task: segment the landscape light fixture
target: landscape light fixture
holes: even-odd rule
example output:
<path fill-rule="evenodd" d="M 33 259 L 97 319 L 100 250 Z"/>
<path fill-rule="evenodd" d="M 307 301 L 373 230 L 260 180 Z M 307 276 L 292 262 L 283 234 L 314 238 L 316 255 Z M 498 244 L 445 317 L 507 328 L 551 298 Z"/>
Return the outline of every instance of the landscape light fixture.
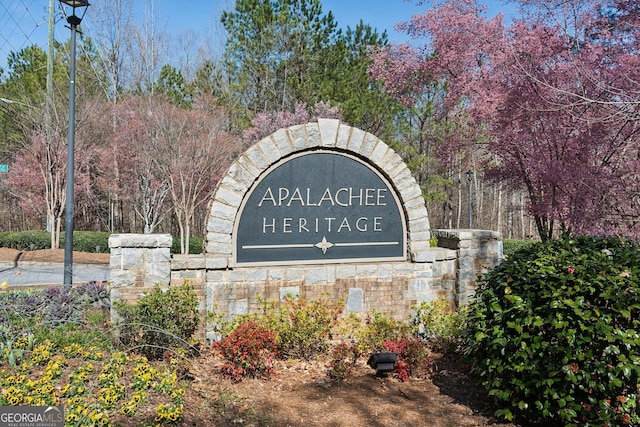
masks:
<path fill-rule="evenodd" d="M 367 362 L 368 365 L 376 371 L 376 376 L 380 377 L 385 375 L 386 373 L 393 372 L 396 368 L 397 356 L 399 355 L 395 352 L 376 352 L 371 354 Z"/>
<path fill-rule="evenodd" d="M 60 3 L 72 7 L 72 14 L 67 16 L 67 20 L 71 33 L 70 58 L 69 95 L 69 113 L 67 167 L 66 197 L 65 210 L 65 234 L 64 257 L 64 287 L 72 287 L 73 264 L 74 192 L 74 155 L 75 133 L 75 87 L 76 65 L 76 35 L 78 31 L 77 27 L 79 26 L 89 4 L 87 0 L 60 0 Z M 85 8 L 82 18 L 76 15 L 76 8 Z"/>

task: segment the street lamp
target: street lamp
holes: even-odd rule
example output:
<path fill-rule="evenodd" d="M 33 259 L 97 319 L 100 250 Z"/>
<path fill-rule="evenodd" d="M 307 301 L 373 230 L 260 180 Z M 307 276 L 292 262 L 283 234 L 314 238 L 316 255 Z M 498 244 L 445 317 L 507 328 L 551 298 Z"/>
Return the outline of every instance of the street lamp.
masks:
<path fill-rule="evenodd" d="M 14 102 L 13 101 L 9 99 L 4 98 L 0 98 L 0 102 L 6 103 L 10 104 Z"/>
<path fill-rule="evenodd" d="M 75 132 L 75 86 L 76 64 L 76 38 L 77 28 L 80 24 L 89 4 L 87 0 L 60 0 L 60 4 L 65 4 L 72 8 L 72 14 L 66 17 L 71 33 L 70 58 L 69 97 L 69 115 L 68 136 L 67 171 L 65 215 L 65 236 L 64 259 L 64 287 L 72 287 L 73 265 L 73 226 L 74 204 L 74 154 Z M 83 6 L 85 9 L 81 18 L 76 15 L 76 9 Z"/>
<path fill-rule="evenodd" d="M 0 98 L 0 103 L 11 104 L 9 105 L 13 104 L 17 105 L 31 109 L 32 109 L 36 108 L 31 105 L 18 101 L 1 97 Z"/>
<path fill-rule="evenodd" d="M 472 185 L 474 172 L 473 170 L 469 170 L 466 172 L 468 184 L 468 228 L 471 229 L 472 227 L 472 216 L 473 212 L 472 199 Z"/>

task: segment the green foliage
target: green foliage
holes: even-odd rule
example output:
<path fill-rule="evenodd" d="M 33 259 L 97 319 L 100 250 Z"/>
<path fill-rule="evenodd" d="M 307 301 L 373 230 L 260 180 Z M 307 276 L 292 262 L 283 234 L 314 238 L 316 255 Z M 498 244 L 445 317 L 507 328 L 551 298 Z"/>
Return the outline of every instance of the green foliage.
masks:
<path fill-rule="evenodd" d="M 12 248 L 19 250 L 34 250 L 49 249 L 51 246 L 51 233 L 43 230 L 28 230 L 30 231 L 10 232 L 0 232 L 0 247 Z M 96 252 L 99 246 L 99 252 L 109 252 L 108 239 L 110 233 L 102 232 L 74 231 L 73 236 L 73 250 L 83 252 Z M 61 235 L 60 246 L 64 245 L 64 235 Z"/>
<path fill-rule="evenodd" d="M 27 250 L 34 250 L 49 249 L 51 246 L 51 233 L 43 230 L 28 230 L 30 231 L 10 232 L 0 232 L 0 247 L 11 248 L 24 251 Z M 109 253 L 108 239 L 111 233 L 105 232 L 79 231 L 74 231 L 73 236 L 73 250 L 75 251 L 92 253 L 96 252 L 105 253 Z M 203 251 L 203 238 L 197 237 L 191 237 L 189 243 L 189 253 L 194 254 L 201 254 Z M 172 239 L 171 254 L 180 254 L 180 240 L 177 236 Z M 61 234 L 60 246 L 64 246 L 64 234 Z"/>
<path fill-rule="evenodd" d="M 190 92 L 190 88 L 186 81 L 182 72 L 170 65 L 166 64 L 162 68 L 155 86 L 156 91 L 164 95 L 171 104 L 183 108 L 189 108 L 192 104 L 192 97 Z"/>
<path fill-rule="evenodd" d="M 87 308 L 82 319 L 76 322 L 69 322 L 55 326 L 50 324 L 41 323 L 33 327 L 33 334 L 36 342 L 41 343 L 49 340 L 56 348 L 62 348 L 67 345 L 73 344 L 105 350 L 112 350 L 112 332 L 107 321 L 107 315 L 104 310 L 91 308 Z"/>
<path fill-rule="evenodd" d="M 330 346 L 330 341 L 339 323 L 338 318 L 342 310 L 344 300 L 332 301 L 326 296 L 310 301 L 287 295 L 280 304 L 274 301 L 262 301 L 261 313 L 241 315 L 230 318 L 216 311 L 207 314 L 207 323 L 220 338 L 227 337 L 246 321 L 255 320 L 262 326 L 274 332 L 277 339 L 279 354 L 284 357 L 310 359 L 326 351 Z"/>
<path fill-rule="evenodd" d="M 197 237 L 190 237 L 189 242 L 189 254 L 201 254 L 203 251 L 203 238 Z M 180 240 L 179 236 L 172 239 L 171 254 L 181 254 Z"/>
<path fill-rule="evenodd" d="M 33 244 L 33 249 L 47 249 L 51 247 L 51 238 L 49 232 L 40 230 L 28 230 L 30 231 L 12 232 L 4 232 L 0 233 L 0 247 L 10 248 L 20 250 L 31 250 Z"/>
<path fill-rule="evenodd" d="M 533 240 L 523 240 L 509 239 L 505 239 L 501 242 L 503 242 L 503 253 L 505 257 L 508 257 L 519 250 L 528 248 L 537 242 Z"/>
<path fill-rule="evenodd" d="M 410 322 L 413 329 L 413 334 L 427 340 L 435 347 L 440 350 L 448 351 L 456 348 L 460 343 L 466 324 L 466 318 L 468 311 L 468 306 L 462 306 L 456 311 L 445 298 L 440 298 L 429 302 L 423 302 L 416 306 L 412 307 L 412 314 L 410 318 Z"/>
<path fill-rule="evenodd" d="M 258 320 L 264 326 L 275 332 L 277 339 L 279 352 L 284 357 L 311 359 L 324 352 L 328 349 L 333 330 L 338 324 L 338 316 L 342 313 L 343 300 L 331 301 L 326 295 L 317 300 L 307 301 L 300 298 L 295 298 L 291 295 L 287 295 L 281 305 L 274 302 L 263 302 L 263 313 Z"/>
<path fill-rule="evenodd" d="M 640 249 L 630 242 L 614 238 L 577 237 L 536 244 L 515 253 L 487 275 L 483 280 L 470 307 L 468 323 L 467 355 L 475 361 L 475 372 L 499 405 L 498 415 L 504 418 L 525 420 L 554 419 L 568 426 L 637 425 L 640 421 L 636 406 L 640 371 Z"/>
<path fill-rule="evenodd" d="M 94 253 L 92 252 L 108 253 L 109 251 L 108 239 L 111 233 L 105 232 L 74 231 L 73 236 L 73 247 L 74 251 Z M 61 235 L 61 245 L 64 245 L 64 237 Z"/>
<path fill-rule="evenodd" d="M 136 304 L 128 304 L 123 301 L 115 301 L 114 306 L 121 320 L 116 322 L 120 340 L 127 347 L 151 359 L 160 359 L 167 350 L 184 348 L 192 351 L 190 343 L 200 323 L 199 301 L 192 285 L 186 282 L 178 286 L 170 286 L 166 289 L 156 286 L 142 297 Z"/>
<path fill-rule="evenodd" d="M 380 34 L 370 26 L 360 22 L 354 29 L 341 30 L 332 13 L 324 13 L 320 0 L 235 0 L 235 8 L 222 12 L 221 21 L 228 35 L 224 55 L 225 75 L 229 76 L 228 92 L 222 97 L 234 116 L 234 125 L 246 123 L 257 113 L 284 111 L 294 111 L 296 103 L 303 102 L 311 106 L 323 101 L 339 107 L 348 123 L 379 135 L 382 129 L 391 127 L 393 114 L 402 107 L 384 92 L 382 84 L 370 82 L 368 71 L 370 63 L 369 54 L 373 46 L 383 46 L 387 44 L 386 34 Z"/>
<path fill-rule="evenodd" d="M 365 353 L 382 350 L 384 341 L 391 341 L 407 337 L 410 333 L 409 327 L 404 323 L 385 316 L 373 308 L 363 321 L 356 316 L 349 317 L 349 325 L 346 332 L 358 345 L 361 352 Z"/>

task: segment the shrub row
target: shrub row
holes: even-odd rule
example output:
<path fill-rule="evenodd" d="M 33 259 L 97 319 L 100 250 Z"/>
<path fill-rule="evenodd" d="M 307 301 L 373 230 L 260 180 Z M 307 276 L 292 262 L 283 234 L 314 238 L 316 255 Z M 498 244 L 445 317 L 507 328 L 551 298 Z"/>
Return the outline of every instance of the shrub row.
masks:
<path fill-rule="evenodd" d="M 444 301 L 439 300 L 415 306 L 413 316 L 419 318 L 408 323 L 396 321 L 374 310 L 364 319 L 352 314 L 344 318 L 340 317 L 344 301 L 332 300 L 326 296 L 314 301 L 309 301 L 288 295 L 281 304 L 263 301 L 263 308 L 260 314 L 240 316 L 225 322 L 223 314 L 215 314 L 208 319 L 223 338 L 212 346 L 226 361 L 222 371 L 236 381 L 245 376 L 267 376 L 272 372 L 273 360 L 277 358 L 310 360 L 330 353 L 328 376 L 342 380 L 351 373 L 357 361 L 362 357 L 378 351 L 392 351 L 398 354 L 396 376 L 404 382 L 412 376 L 424 375 L 430 365 L 426 350 L 431 342 L 450 343 L 460 340 L 461 325 L 453 323 L 452 308 Z M 418 328 L 433 332 L 430 337 L 419 337 Z M 461 315 L 455 318 L 463 324 L 465 318 Z"/>
<path fill-rule="evenodd" d="M 502 239 L 503 249 L 503 253 L 506 258 L 510 256 L 514 253 L 522 249 L 525 249 L 537 243 L 537 241 L 531 240 Z"/>
<path fill-rule="evenodd" d="M 51 246 L 51 233 L 43 230 L 28 230 L 30 231 L 10 232 L 0 232 L 0 247 L 11 248 L 24 251 L 27 250 L 34 250 L 49 249 Z M 97 252 L 106 253 L 109 251 L 108 240 L 110 233 L 106 232 L 74 231 L 73 236 L 73 250 L 81 252 Z M 203 252 L 203 238 L 195 237 L 191 237 L 189 245 L 189 253 L 194 254 L 199 254 Z M 179 238 L 173 238 L 171 253 L 175 254 L 180 252 L 180 243 Z M 65 237 L 63 232 L 60 237 L 60 247 L 64 247 Z"/>
<path fill-rule="evenodd" d="M 0 232 L 0 247 L 12 248 L 19 250 L 38 250 L 51 248 L 51 233 L 43 230 L 29 230 L 31 231 L 9 232 Z M 83 252 L 102 252 L 104 253 L 109 251 L 108 241 L 109 233 L 101 232 L 73 231 L 73 250 Z M 64 234 L 60 235 L 60 247 L 64 247 L 65 239 Z"/>
<path fill-rule="evenodd" d="M 200 237 L 190 237 L 189 244 L 189 254 L 201 254 L 204 248 L 203 243 L 204 239 Z M 180 254 L 181 252 L 180 243 L 180 239 L 177 237 L 173 237 L 171 251 L 172 254 Z"/>

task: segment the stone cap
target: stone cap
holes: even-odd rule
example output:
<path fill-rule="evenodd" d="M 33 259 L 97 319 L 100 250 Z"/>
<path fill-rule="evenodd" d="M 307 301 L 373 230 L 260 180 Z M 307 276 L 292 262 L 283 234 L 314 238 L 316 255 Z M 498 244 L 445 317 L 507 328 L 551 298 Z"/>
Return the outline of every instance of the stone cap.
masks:
<path fill-rule="evenodd" d="M 501 233 L 497 231 L 477 229 L 437 229 L 433 231 L 433 235 L 439 238 L 448 238 L 462 240 L 478 239 L 497 240 L 501 238 Z"/>
<path fill-rule="evenodd" d="M 111 234 L 108 239 L 109 248 L 127 247 L 128 248 L 170 248 L 172 245 L 172 238 L 170 234 L 137 234 L 126 233 L 122 234 Z"/>

